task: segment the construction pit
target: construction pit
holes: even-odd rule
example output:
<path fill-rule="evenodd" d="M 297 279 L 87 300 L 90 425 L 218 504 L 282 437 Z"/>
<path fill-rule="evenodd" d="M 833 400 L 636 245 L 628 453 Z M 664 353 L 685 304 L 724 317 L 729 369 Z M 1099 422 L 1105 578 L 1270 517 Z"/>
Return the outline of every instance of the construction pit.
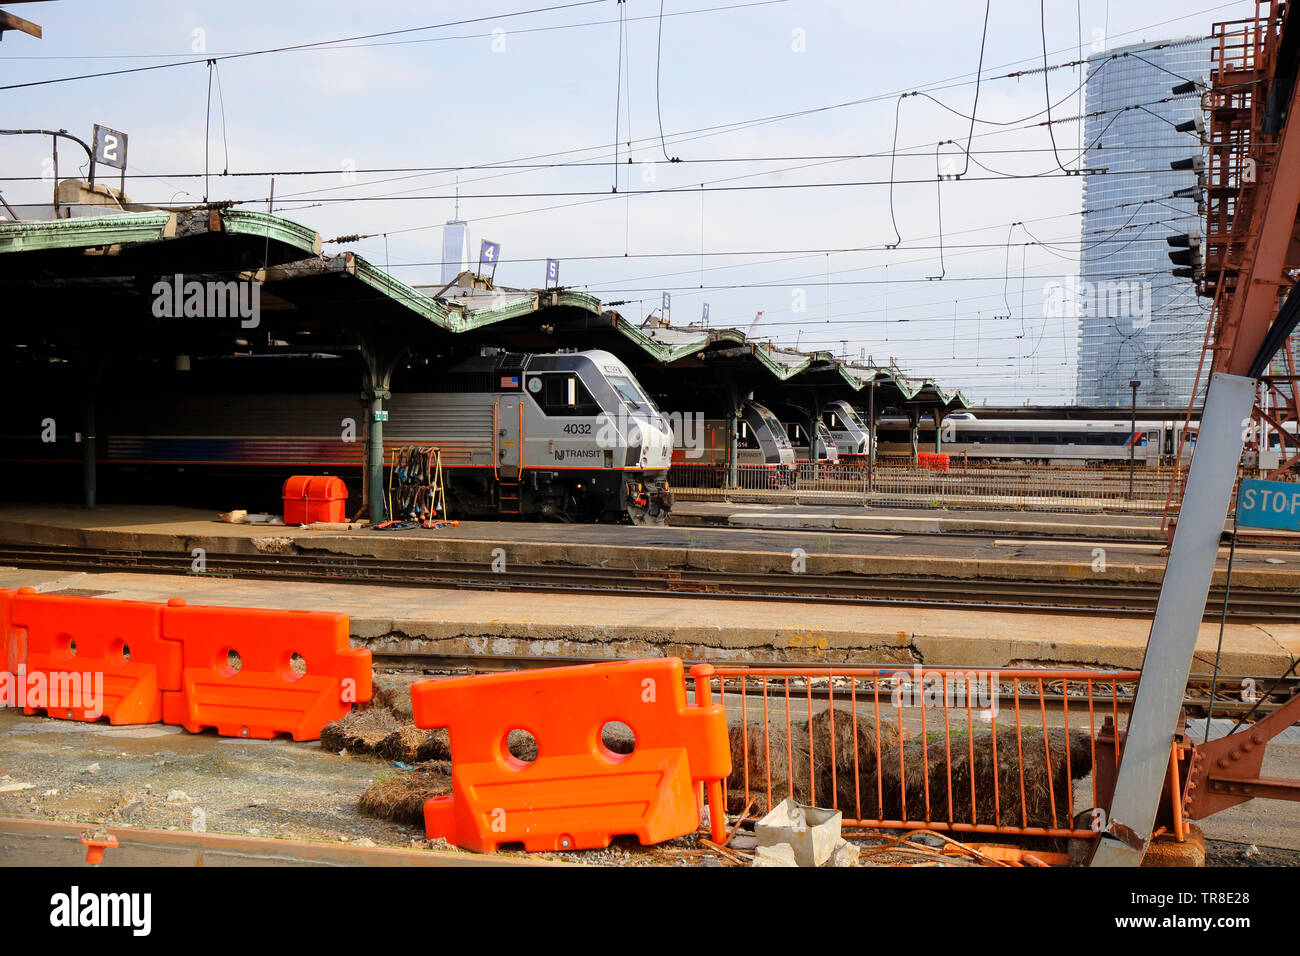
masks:
<path fill-rule="evenodd" d="M 157 863 L 180 854 L 210 865 L 262 862 L 322 863 L 343 849 L 354 853 L 345 862 L 425 865 L 540 862 L 608 866 L 748 866 L 756 859 L 752 827 L 764 807 L 767 787 L 781 800 L 786 787 L 806 800 L 809 777 L 795 762 L 775 761 L 776 781 L 762 779 L 761 731 L 741 734 L 742 702 L 733 695 L 726 700 L 734 765 L 727 795 L 729 841 L 718 849 L 707 829 L 649 847 L 622 836 L 603 849 L 526 853 L 519 846 L 484 855 L 460 850 L 443 839 L 426 840 L 421 812 L 422 800 L 451 791 L 446 732 L 420 730 L 411 720 L 408 687 L 428 673 L 379 669 L 376 674 L 376 696 L 370 705 L 325 728 L 320 741 L 231 739 L 162 725 L 112 727 L 1 710 L 0 844 L 15 862 L 50 852 L 51 836 L 62 835 L 67 863 L 81 859 L 83 849 L 72 837 L 90 824 L 104 827 L 142 855 L 122 854 L 116 863 Z M 1153 851 L 1148 865 L 1300 865 L 1300 807 L 1258 801 L 1211 816 L 1171 856 Z M 988 845 L 1034 850 L 1054 861 L 1086 851 L 1091 841 L 974 835 L 919 826 L 912 828 L 846 828 L 843 835 L 859 849 L 857 866 L 926 866 L 1007 865 Z M 796 755 L 809 752 L 799 733 L 803 694 L 824 696 L 826 681 L 794 685 L 793 736 L 780 732 L 786 718 L 772 702 L 773 754 L 793 739 Z M 1264 772 L 1282 778 L 1300 773 L 1300 741 L 1276 739 L 1268 749 Z M 1071 801 L 1076 808 L 1092 807 L 1093 774 L 1083 771 L 1072 782 Z M 902 721 L 902 735 L 910 767 L 921 735 L 919 712 Z M 1021 710 L 1025 741 L 1042 740 L 1034 706 Z M 930 709 L 928 741 L 942 749 L 943 712 Z M 823 723 L 815 741 L 821 775 L 828 703 L 813 707 Z M 1061 719 L 1050 713 L 1051 753 L 1060 755 Z M 754 776 L 754 802 L 742 807 L 744 767 Z M 1007 714 L 998 721 L 1000 741 L 1015 740 Z M 232 845 L 186 846 L 209 837 L 237 841 Z M 863 728 L 870 723 L 871 702 L 858 702 Z M 530 741 L 511 741 L 511 750 L 527 758 Z M 1013 775 L 1018 765 L 1007 747 L 1001 762 Z M 842 779 L 836 802 L 851 801 Z M 109 850 L 102 865 L 113 866 L 117 850 Z M 880 721 L 888 734 L 895 726 L 887 715 Z M 843 703 L 835 703 L 837 717 L 850 713 Z M 1026 770 L 1042 770 L 1041 762 L 1026 761 Z M 1074 746 L 1078 756 L 1081 736 L 1076 728 Z M 914 779 L 908 792 L 920 793 Z"/>

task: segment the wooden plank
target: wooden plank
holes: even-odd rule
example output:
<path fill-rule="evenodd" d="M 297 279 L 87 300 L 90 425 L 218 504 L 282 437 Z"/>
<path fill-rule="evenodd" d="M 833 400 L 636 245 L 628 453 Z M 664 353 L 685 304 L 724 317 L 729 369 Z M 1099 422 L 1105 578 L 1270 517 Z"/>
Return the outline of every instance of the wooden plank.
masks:
<path fill-rule="evenodd" d="M 16 30 L 30 35 L 36 38 L 42 38 L 42 30 L 40 26 L 8 12 L 0 11 L 0 36 L 7 30 Z"/>

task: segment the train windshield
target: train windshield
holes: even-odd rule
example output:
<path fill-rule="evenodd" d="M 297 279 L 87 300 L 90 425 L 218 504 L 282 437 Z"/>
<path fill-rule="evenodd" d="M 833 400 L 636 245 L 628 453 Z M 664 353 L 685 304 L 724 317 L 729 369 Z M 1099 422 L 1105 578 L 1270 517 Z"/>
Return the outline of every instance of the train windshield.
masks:
<path fill-rule="evenodd" d="M 628 377 L 613 375 L 607 375 L 608 380 L 620 397 L 632 407 L 637 408 L 645 406 L 654 411 L 659 411 L 654 403 L 640 391 L 636 384 Z"/>
<path fill-rule="evenodd" d="M 864 427 L 861 419 L 853 408 L 845 403 L 836 408 L 835 415 L 843 421 L 852 426 L 863 429 Z"/>
<path fill-rule="evenodd" d="M 779 444 L 788 444 L 788 438 L 782 425 L 770 411 L 760 406 L 753 406 L 759 417 L 770 431 Z"/>

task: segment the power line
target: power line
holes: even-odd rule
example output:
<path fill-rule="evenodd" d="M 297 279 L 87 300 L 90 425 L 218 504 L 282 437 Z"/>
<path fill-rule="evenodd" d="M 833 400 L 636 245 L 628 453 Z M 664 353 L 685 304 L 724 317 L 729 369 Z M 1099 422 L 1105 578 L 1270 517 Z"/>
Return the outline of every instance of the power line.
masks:
<path fill-rule="evenodd" d="M 325 41 L 329 46 L 294 48 L 284 52 L 329 52 L 344 50 L 491 38 L 492 33 L 476 33 L 442 37 L 434 37 L 400 41 L 351 43 L 345 40 Z M 17 55 L 0 56 L 0 62 L 7 60 L 97 60 L 177 58 L 190 56 L 183 53 L 153 53 L 146 54 Z M 787 3 L 791 0 L 752 0 L 746 2 L 666 13 L 665 17 L 679 17 Z M 601 26 L 620 22 L 616 20 L 591 20 L 587 21 L 516 29 L 512 32 L 517 35 Z M 657 14 L 628 17 L 626 22 L 655 19 Z M 231 54 L 212 54 L 219 57 L 251 54 L 259 51 L 236 51 Z M 621 4 L 626 0 L 617 0 Z"/>
<path fill-rule="evenodd" d="M 699 190 L 710 192 L 733 192 L 804 189 L 845 188 L 888 185 L 890 180 L 850 180 L 846 181 L 756 184 L 737 186 L 681 186 L 634 190 L 623 194 L 636 196 L 657 195 L 692 194 Z M 459 194 L 459 199 L 524 199 L 608 196 L 603 190 L 558 190 L 508 193 Z M 446 200 L 457 198 L 454 194 L 440 194 L 345 197 L 332 201 L 337 203 Z M 1059 177 L 1045 176 L 1038 174 L 1011 174 L 964 178 L 961 182 L 999 182 L 1025 179 L 1060 178 L 1074 175 L 1068 171 Z M 1098 170 L 1093 175 L 1132 176 L 1168 172 L 1161 169 L 1135 169 L 1131 170 Z M 261 204 L 268 201 L 267 197 L 254 197 L 244 199 L 224 200 L 227 205 Z M 920 179 L 894 180 L 900 184 L 930 184 L 934 179 L 927 177 Z M 279 200 L 283 203 L 315 203 L 315 198 L 309 197 Z"/>
<path fill-rule="evenodd" d="M 336 39 L 310 42 L 166 63 L 11 84 L 0 86 L 0 90 L 28 88 L 89 79 L 154 71 L 215 61 L 240 59 L 278 53 L 304 50 L 373 39 L 490 21 L 495 21 L 598 4 L 604 0 L 575 0 L 573 2 L 487 16 L 471 18 Z"/>

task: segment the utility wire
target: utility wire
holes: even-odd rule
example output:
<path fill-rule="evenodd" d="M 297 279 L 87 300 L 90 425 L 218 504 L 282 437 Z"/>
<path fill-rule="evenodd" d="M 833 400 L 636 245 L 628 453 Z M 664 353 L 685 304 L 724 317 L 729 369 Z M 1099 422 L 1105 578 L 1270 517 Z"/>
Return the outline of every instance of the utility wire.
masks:
<path fill-rule="evenodd" d="M 604 0 L 576 0 L 573 2 L 499 14 L 458 20 L 336 39 L 310 42 L 166 63 L 4 85 L 0 90 L 28 88 L 82 80 L 154 71 L 198 64 L 205 64 L 212 60 L 230 60 L 331 46 L 341 44 L 490 21 L 496 21 L 540 13 L 553 12 L 598 4 Z"/>
<path fill-rule="evenodd" d="M 661 146 L 665 160 L 671 162 L 679 162 L 677 157 L 669 157 L 664 139 L 660 95 L 660 77 L 662 57 L 662 36 L 664 9 L 665 0 L 661 0 L 658 27 L 658 37 L 656 59 L 656 108 L 659 126 Z"/>

